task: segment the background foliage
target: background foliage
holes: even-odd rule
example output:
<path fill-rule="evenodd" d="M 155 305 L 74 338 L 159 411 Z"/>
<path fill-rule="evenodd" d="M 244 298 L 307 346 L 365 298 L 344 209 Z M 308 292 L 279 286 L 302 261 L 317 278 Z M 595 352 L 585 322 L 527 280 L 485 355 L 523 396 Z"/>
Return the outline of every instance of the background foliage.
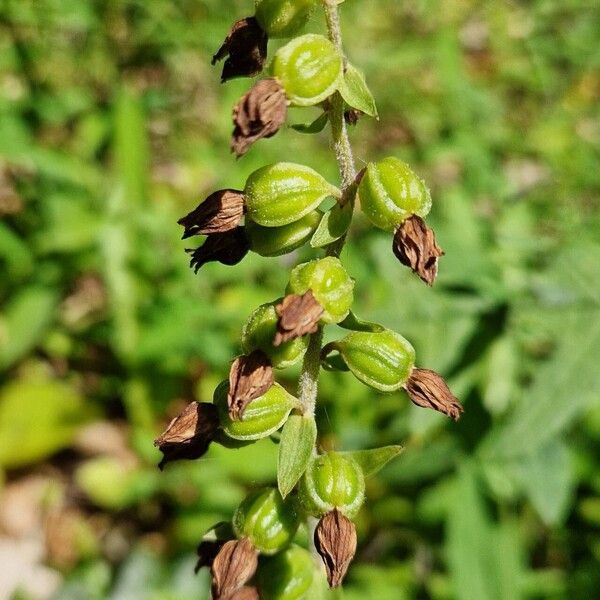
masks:
<path fill-rule="evenodd" d="M 181 600 L 206 598 L 207 574 L 193 576 L 194 548 L 205 529 L 229 515 L 249 487 L 274 480 L 276 447 L 268 441 L 230 452 L 215 446 L 202 461 L 173 465 L 160 476 L 152 439 L 187 400 L 208 400 L 238 349 L 239 328 L 252 308 L 281 294 L 290 265 L 309 254 L 272 260 L 251 256 L 234 268 L 208 265 L 195 277 L 188 267 L 176 221 L 214 188 L 242 186 L 247 174 L 270 161 L 292 159 L 306 163 L 336 182 L 336 171 L 326 132 L 314 138 L 286 129 L 236 162 L 228 152 L 231 106 L 250 84 L 243 79 L 221 86 L 209 60 L 233 20 L 251 12 L 251 0 L 5 0 L 0 6 L 0 477 L 3 481 L 0 511 L 0 598 Z M 599 73 L 600 15 L 595 2 L 542 0 L 509 3 L 460 0 L 347 0 L 342 8 L 348 55 L 363 69 L 379 103 L 380 122 L 363 119 L 351 133 L 359 163 L 393 154 L 409 161 L 431 186 L 434 198 L 433 224 L 445 253 L 435 289 L 428 290 L 393 258 L 388 238 L 359 222 L 343 259 L 358 282 L 357 314 L 399 330 L 416 345 L 419 364 L 446 375 L 467 410 L 458 425 L 410 405 L 403 393 L 379 396 L 344 374 L 323 374 L 319 416 L 324 446 L 348 449 L 402 442 L 405 453 L 368 484 L 368 501 L 359 518 L 360 551 L 344 594 L 347 600 L 592 598 L 600 587 L 600 348 Z M 311 109 L 294 109 L 292 122 L 311 121 Z M 310 29 L 323 29 L 318 11 Z"/>

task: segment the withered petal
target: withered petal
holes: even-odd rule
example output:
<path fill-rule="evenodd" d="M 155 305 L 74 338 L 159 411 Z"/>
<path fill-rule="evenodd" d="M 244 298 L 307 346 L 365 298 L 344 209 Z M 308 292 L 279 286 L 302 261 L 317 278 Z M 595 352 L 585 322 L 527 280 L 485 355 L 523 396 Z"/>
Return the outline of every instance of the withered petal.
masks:
<path fill-rule="evenodd" d="M 444 255 L 444 251 L 437 245 L 433 230 L 427 226 L 424 220 L 416 215 L 412 215 L 399 226 L 395 233 L 393 241 L 393 252 L 403 265 L 410 267 L 424 282 L 431 286 L 434 282 L 438 271 L 438 258 Z"/>
<path fill-rule="evenodd" d="M 260 600 L 260 597 L 257 588 L 252 586 L 244 586 L 235 592 L 234 594 L 227 598 L 227 600 Z"/>
<path fill-rule="evenodd" d="M 405 386 L 405 388 L 412 402 L 418 406 L 425 408 L 431 408 L 444 414 L 457 421 L 464 409 L 458 399 L 453 395 L 444 379 L 433 370 L 414 368 Z"/>
<path fill-rule="evenodd" d="M 250 245 L 242 226 L 228 232 L 210 234 L 203 245 L 195 249 L 187 249 L 186 251 L 192 255 L 189 267 L 193 268 L 195 273 L 206 263 L 216 261 L 229 266 L 239 263 L 249 251 Z"/>
<path fill-rule="evenodd" d="M 246 153 L 252 144 L 262 138 L 269 138 L 276 134 L 285 122 L 287 115 L 287 99 L 284 89 L 276 79 L 269 78 L 258 81 L 248 93 L 243 96 L 233 110 L 233 119 L 234 127 L 231 144 L 231 149 L 238 158 Z"/>
<path fill-rule="evenodd" d="M 215 599 L 228 599 L 239 590 L 253 577 L 258 565 L 258 552 L 247 537 L 240 540 L 231 540 L 225 543 L 216 556 L 211 566 L 212 580 L 212 592 Z"/>
<path fill-rule="evenodd" d="M 244 411 L 251 401 L 263 395 L 274 383 L 273 371 L 271 362 L 267 355 L 260 350 L 255 350 L 249 354 L 236 358 L 232 364 L 229 376 L 228 408 L 230 418 L 235 421 L 243 418 Z"/>
<path fill-rule="evenodd" d="M 247 17 L 234 23 L 224 42 L 212 59 L 213 66 L 218 61 L 228 57 L 224 63 L 221 80 L 223 82 L 236 77 L 253 76 L 261 72 L 266 61 L 268 37 L 266 33 L 260 26 L 254 17 Z"/>
<path fill-rule="evenodd" d="M 325 310 L 315 298 L 311 290 L 309 290 L 301 295 L 297 294 L 287 295 L 275 308 L 278 316 L 277 331 L 273 343 L 274 346 L 278 346 L 285 342 L 317 331 L 320 318 Z"/>
<path fill-rule="evenodd" d="M 245 212 L 245 199 L 242 191 L 231 189 L 227 189 L 214 192 L 196 208 L 177 222 L 185 228 L 182 239 L 186 239 L 194 235 L 207 235 L 226 232 L 237 228 Z"/>
<path fill-rule="evenodd" d="M 357 536 L 354 524 L 337 509 L 334 509 L 321 518 L 315 530 L 314 539 L 315 547 L 322 559 L 326 569 L 328 581 L 331 588 L 338 587 L 342 582 L 356 552 L 357 546 Z"/>

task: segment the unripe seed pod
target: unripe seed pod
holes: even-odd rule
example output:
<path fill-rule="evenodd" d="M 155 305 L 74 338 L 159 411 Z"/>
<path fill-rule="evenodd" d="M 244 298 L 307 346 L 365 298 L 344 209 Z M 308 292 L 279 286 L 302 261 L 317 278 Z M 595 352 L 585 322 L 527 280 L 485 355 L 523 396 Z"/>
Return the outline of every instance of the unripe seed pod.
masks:
<path fill-rule="evenodd" d="M 385 330 L 380 332 L 353 332 L 341 340 L 333 342 L 325 347 L 323 351 L 326 355 L 329 351 L 338 350 L 342 359 L 355 376 L 365 384 L 384 392 L 396 391 L 406 383 L 414 366 L 415 358 L 415 351 L 411 344 L 399 334 L 390 330 Z"/>
<path fill-rule="evenodd" d="M 307 512 L 314 516 L 321 516 L 336 508 L 349 518 L 355 516 L 363 502 L 365 489 L 364 476 L 361 468 L 350 456 L 333 452 L 329 452 L 312 460 L 300 481 L 299 488 L 299 498 L 302 505 Z"/>
<path fill-rule="evenodd" d="M 290 412 L 297 404 L 297 400 L 278 384 L 274 383 L 263 395 L 251 401 L 245 409 L 242 419 L 234 421 L 230 418 L 227 399 L 229 383 L 224 380 L 215 390 L 213 397 L 213 403 L 217 406 L 221 427 L 228 436 L 236 440 L 245 441 L 255 440 L 267 437 L 279 429 L 286 421 Z"/>
<path fill-rule="evenodd" d="M 299 220 L 280 227 L 266 227 L 259 225 L 247 218 L 245 225 L 245 231 L 250 243 L 250 249 L 260 255 L 267 257 L 274 257 L 289 253 L 305 244 L 312 236 L 321 221 L 323 215 L 318 209 L 310 212 Z"/>
<path fill-rule="evenodd" d="M 266 227 L 277 227 L 293 223 L 317 208 L 322 201 L 329 196 L 341 197 L 341 193 L 336 187 L 328 183 L 319 173 L 308 167 L 293 163 L 281 162 L 262 167 L 251 174 L 247 180 L 244 192 L 246 199 L 247 216 L 254 222 Z"/>
<path fill-rule="evenodd" d="M 278 491 L 272 488 L 266 488 L 252 493 L 243 500 L 233 516 L 233 529 L 238 538 L 248 537 L 253 544 L 261 553 L 269 555 L 274 554 L 285 548 L 290 543 L 296 532 L 299 524 L 299 517 L 291 501 L 284 501 Z"/>
<path fill-rule="evenodd" d="M 337 323 L 341 321 L 347 316 L 353 301 L 354 280 L 348 275 L 340 260 L 334 257 L 328 257 L 312 261 L 298 265 L 292 270 L 286 293 L 302 294 L 311 289 L 315 298 L 324 309 L 321 321 L 325 323 Z"/>
<path fill-rule="evenodd" d="M 376 163 L 369 163 L 359 185 L 359 192 L 361 208 L 370 221 L 377 227 L 389 231 L 393 231 L 406 219 L 412 215 L 424 217 L 429 213 L 432 203 L 430 193 L 423 180 L 417 176 L 406 163 L 394 157 L 390 157 Z"/>
<path fill-rule="evenodd" d="M 285 89 L 287 97 L 293 105 L 302 106 L 310 106 L 318 104 L 334 93 L 338 88 L 343 78 L 343 62 L 341 53 L 337 50 L 333 43 L 323 36 L 315 34 L 307 34 L 294 39 L 277 51 L 273 61 L 273 73 Z"/>
<path fill-rule="evenodd" d="M 255 5 L 256 8 L 255 17 L 261 26 L 271 38 L 278 38 L 291 37 L 307 23 L 309 16 L 315 5 L 315 0 L 256 0 Z"/>
<path fill-rule="evenodd" d="M 304 338 L 299 338 L 288 341 L 276 347 L 272 344 L 277 332 L 278 317 L 274 304 L 265 304 L 258 307 L 250 316 L 243 328 L 241 342 L 244 353 L 248 354 L 254 350 L 261 349 L 271 360 L 273 367 L 280 368 L 285 368 L 297 362 L 303 357 L 309 341 Z"/>
<path fill-rule="evenodd" d="M 261 563 L 259 570 L 259 586 L 262 600 L 302 600 L 313 583 L 315 570 L 313 558 L 307 550 L 293 543 L 287 549 L 273 557 L 268 558 Z"/>

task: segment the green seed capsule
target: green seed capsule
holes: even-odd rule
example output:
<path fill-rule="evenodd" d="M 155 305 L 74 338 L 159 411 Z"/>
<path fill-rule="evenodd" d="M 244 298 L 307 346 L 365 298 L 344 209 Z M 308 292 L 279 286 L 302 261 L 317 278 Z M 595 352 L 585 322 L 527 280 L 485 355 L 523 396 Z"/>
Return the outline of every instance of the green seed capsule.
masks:
<path fill-rule="evenodd" d="M 271 487 L 256 491 L 245 498 L 237 509 L 233 517 L 233 528 L 238 538 L 247 537 L 261 553 L 269 555 L 274 554 L 283 549 L 290 543 L 296 532 L 299 524 L 299 518 L 293 504 L 289 501 L 284 501 L 278 491 Z"/>
<path fill-rule="evenodd" d="M 314 459 L 310 464 L 299 483 L 299 495 L 300 501 L 307 512 L 314 516 L 320 516 L 327 513 L 336 508 L 350 518 L 355 516 L 363 502 L 365 488 L 364 477 L 361 467 L 349 456 L 333 452 L 329 452 Z"/>
<path fill-rule="evenodd" d="M 364 383 L 378 390 L 386 392 L 397 390 L 406 383 L 414 366 L 415 358 L 415 350 L 406 339 L 397 333 L 390 330 L 385 330 L 381 332 L 353 332 L 341 340 L 332 343 L 330 347 L 339 351 L 344 362 L 356 377 Z"/>
<path fill-rule="evenodd" d="M 318 104 L 334 93 L 338 88 L 343 78 L 343 64 L 342 55 L 330 41 L 323 36 L 314 34 L 307 34 L 291 41 L 277 51 L 273 61 L 273 73 L 285 89 L 287 97 L 293 105 L 302 106 L 310 106 Z"/>
<path fill-rule="evenodd" d="M 284 551 L 263 561 L 259 568 L 259 586 L 263 600 L 302 600 L 312 584 L 315 571 L 313 559 L 310 552 L 299 546 L 293 544 Z"/>
<path fill-rule="evenodd" d="M 377 227 L 390 231 L 395 230 L 402 222 L 413 214 L 424 218 L 429 212 L 432 204 L 430 193 L 422 179 L 418 177 L 406 163 L 394 157 L 389 157 L 377 163 L 369 163 L 359 186 L 359 192 L 361 208 L 370 221 Z"/>
<path fill-rule="evenodd" d="M 307 23 L 309 16 L 315 5 L 315 0 L 256 0 L 255 5 L 256 9 L 255 16 L 261 26 L 266 32 L 270 38 L 278 38 L 291 37 Z"/>
<path fill-rule="evenodd" d="M 330 184 L 319 174 L 311 168 L 294 163 L 280 162 L 259 169 L 251 174 L 247 180 L 244 192 L 246 201 L 247 216 L 254 222 L 266 227 L 278 227 L 297 221 L 318 207 L 321 202 L 329 196 L 340 197 L 341 193 L 336 187 Z"/>
<path fill-rule="evenodd" d="M 305 244 L 312 236 L 318 227 L 323 215 L 320 211 L 314 210 L 295 222 L 279 227 L 266 227 L 259 225 L 247 218 L 245 225 L 245 231 L 250 243 L 251 250 L 262 256 L 273 257 L 289 253 Z"/>
<path fill-rule="evenodd" d="M 213 397 L 213 403 L 218 407 L 221 428 L 231 438 L 242 441 L 251 441 L 267 437 L 279 429 L 286 421 L 290 412 L 297 404 L 297 400 L 278 384 L 274 383 L 263 395 L 251 401 L 245 410 L 242 420 L 232 421 L 228 412 L 227 394 L 229 387 L 228 381 L 223 381 L 215 390 Z"/>
<path fill-rule="evenodd" d="M 274 367 L 279 368 L 285 368 L 299 361 L 305 353 L 308 343 L 308 338 L 297 338 L 284 343 L 277 347 L 272 345 L 277 331 L 278 317 L 273 303 L 260 305 L 251 315 L 242 330 L 242 337 L 241 342 L 244 353 L 248 354 L 254 350 L 260 349 L 269 357 Z"/>
<path fill-rule="evenodd" d="M 354 281 L 347 273 L 340 260 L 334 257 L 327 257 L 319 260 L 315 260 L 296 266 L 291 273 L 287 293 L 302 294 L 310 289 L 318 302 L 322 305 L 325 311 L 321 319 L 325 323 L 337 323 L 343 320 L 348 314 L 353 301 L 353 295 Z"/>

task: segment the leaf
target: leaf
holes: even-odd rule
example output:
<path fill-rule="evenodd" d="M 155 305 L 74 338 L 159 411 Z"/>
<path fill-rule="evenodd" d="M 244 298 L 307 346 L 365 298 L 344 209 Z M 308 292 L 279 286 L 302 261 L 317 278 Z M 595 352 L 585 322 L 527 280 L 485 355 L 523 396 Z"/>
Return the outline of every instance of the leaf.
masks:
<path fill-rule="evenodd" d="M 373 476 L 378 472 L 390 461 L 399 455 L 403 451 L 403 447 L 398 445 L 392 445 L 373 449 L 347 452 L 341 453 L 350 457 L 356 461 L 362 469 L 365 477 L 369 477 Z"/>
<path fill-rule="evenodd" d="M 291 124 L 291 128 L 301 133 L 306 134 L 315 134 L 321 132 L 325 127 L 327 123 L 329 118 L 329 114 L 327 112 L 323 112 L 319 117 L 310 123 Z"/>
<path fill-rule="evenodd" d="M 353 210 L 353 205 L 349 202 L 342 207 L 337 203 L 328 211 L 324 214 L 315 232 L 312 237 L 310 244 L 313 248 L 318 248 L 326 246 L 334 242 L 340 238 L 347 232 L 352 220 Z"/>
<path fill-rule="evenodd" d="M 342 83 L 339 90 L 346 103 L 351 107 L 356 109 L 372 117 L 378 118 L 378 113 L 374 99 L 367 85 L 363 74 L 351 64 L 348 62 Z"/>
<path fill-rule="evenodd" d="M 384 331 L 384 327 L 380 325 L 375 323 L 362 320 L 356 317 L 356 316 L 351 310 L 347 317 L 341 322 L 337 325 L 347 330 L 355 331 L 374 332 L 380 332 Z"/>
<path fill-rule="evenodd" d="M 317 435 L 317 429 L 315 421 L 312 416 L 293 414 L 288 419 L 282 431 L 279 448 L 277 474 L 279 491 L 284 499 L 289 494 L 305 471 L 314 449 Z"/>

